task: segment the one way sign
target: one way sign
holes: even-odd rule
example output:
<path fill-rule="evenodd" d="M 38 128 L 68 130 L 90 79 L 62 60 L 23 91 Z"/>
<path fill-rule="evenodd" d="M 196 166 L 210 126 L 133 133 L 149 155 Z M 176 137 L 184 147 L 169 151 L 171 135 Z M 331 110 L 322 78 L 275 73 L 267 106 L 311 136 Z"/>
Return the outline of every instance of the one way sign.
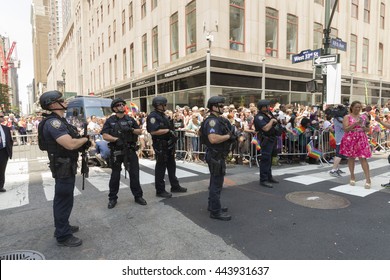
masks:
<path fill-rule="evenodd" d="M 331 55 L 321 56 L 313 59 L 313 65 L 317 66 L 318 65 L 326 65 L 335 64 L 339 63 L 339 54 L 333 54 L 335 55 Z"/>

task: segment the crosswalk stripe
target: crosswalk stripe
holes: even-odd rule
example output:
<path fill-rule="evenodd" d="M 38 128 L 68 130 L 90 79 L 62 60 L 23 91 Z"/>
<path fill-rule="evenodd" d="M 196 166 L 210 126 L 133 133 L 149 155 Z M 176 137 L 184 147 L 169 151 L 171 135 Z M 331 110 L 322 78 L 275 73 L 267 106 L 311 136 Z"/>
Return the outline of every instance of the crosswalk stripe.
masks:
<path fill-rule="evenodd" d="M 9 161 L 7 165 L 6 173 L 5 184 L 7 190 L 5 193 L 1 193 L 0 206 L 0 210 L 5 209 L 19 207 L 25 205 L 29 203 L 28 188 L 29 175 L 28 174 L 28 166 L 27 162 L 15 162 Z"/>
<path fill-rule="evenodd" d="M 46 197 L 47 201 L 52 201 L 54 198 L 55 181 L 53 177 L 52 179 L 52 174 L 50 171 L 46 171 L 41 173 L 43 189 Z M 74 196 L 81 195 L 81 192 L 75 186 L 74 191 Z"/>
<path fill-rule="evenodd" d="M 90 167 L 89 174 L 88 182 L 89 182 L 101 192 L 109 190 L 109 186 L 110 174 L 104 171 L 99 167 Z M 122 189 L 128 187 L 127 185 L 120 181 L 120 185 L 119 188 Z"/>

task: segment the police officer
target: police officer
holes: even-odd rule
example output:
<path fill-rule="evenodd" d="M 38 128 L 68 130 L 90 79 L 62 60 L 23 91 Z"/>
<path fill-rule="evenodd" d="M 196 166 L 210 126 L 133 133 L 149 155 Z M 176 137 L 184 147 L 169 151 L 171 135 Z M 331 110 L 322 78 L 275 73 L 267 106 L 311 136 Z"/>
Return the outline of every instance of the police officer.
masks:
<path fill-rule="evenodd" d="M 269 109 L 270 101 L 266 100 L 259 100 L 257 104 L 258 112 L 254 120 L 255 128 L 258 133 L 258 138 L 261 144 L 261 150 L 260 173 L 260 185 L 269 188 L 273 188 L 273 185 L 269 183 L 280 183 L 275 179 L 273 178 L 271 169 L 272 165 L 272 155 L 276 153 L 277 138 L 281 133 L 278 123 L 277 119 L 273 116 Z"/>
<path fill-rule="evenodd" d="M 120 180 L 120 175 L 122 163 L 124 163 L 126 173 L 128 170 L 130 179 L 130 189 L 135 198 L 135 202 L 141 205 L 146 205 L 147 203 L 143 198 L 143 193 L 139 179 L 139 164 L 138 157 L 136 152 L 138 149 L 137 143 L 138 137 L 142 132 L 138 124 L 135 119 L 125 114 L 125 108 L 126 102 L 121 98 L 115 98 L 111 104 L 111 109 L 115 114 L 107 119 L 102 129 L 101 133 L 104 140 L 108 141 L 111 152 L 110 162 L 112 171 L 109 183 L 109 190 L 108 199 L 109 197 L 108 209 L 111 209 L 115 207 L 117 203 Z"/>
<path fill-rule="evenodd" d="M 168 118 L 165 114 L 167 103 L 167 99 L 162 96 L 157 96 L 152 101 L 152 106 L 156 109 L 147 116 L 147 131 L 152 135 L 153 147 L 156 156 L 155 177 L 156 196 L 165 198 L 169 198 L 173 195 L 165 190 L 165 183 L 164 179 L 166 170 L 168 170 L 168 175 L 171 186 L 171 192 L 185 192 L 188 190 L 180 186 L 176 174 L 175 150 L 175 146 L 177 138 L 174 132 L 173 121 Z"/>
<path fill-rule="evenodd" d="M 43 110 L 51 111 L 51 114 L 44 114 L 44 118 L 41 122 L 38 128 L 38 135 L 39 147 L 43 150 L 47 150 L 50 163 L 50 169 L 55 180 L 55 191 L 53 203 L 54 224 L 56 229 L 54 234 L 57 240 L 57 245 L 61 246 L 74 247 L 82 245 L 82 240 L 74 236 L 73 233 L 79 230 L 79 226 L 70 226 L 69 219 L 73 206 L 74 198 L 75 176 L 77 171 L 78 149 L 88 149 L 91 143 L 87 137 L 80 137 L 76 128 L 68 123 L 63 116 L 66 110 L 66 104 L 59 91 L 49 91 L 42 94 L 40 98 L 40 104 Z"/>
<path fill-rule="evenodd" d="M 208 201 L 208 209 L 210 212 L 210 218 L 226 221 L 231 220 L 231 216 L 226 213 L 228 208 L 221 207 L 220 197 L 226 171 L 226 158 L 230 150 L 230 146 L 236 139 L 231 123 L 226 118 L 222 117 L 225 99 L 220 96 L 214 96 L 209 99 L 207 104 L 210 114 L 203 122 L 200 129 L 201 137 L 201 141 L 207 146 L 205 159 L 208 164 L 210 172 L 209 194 Z"/>

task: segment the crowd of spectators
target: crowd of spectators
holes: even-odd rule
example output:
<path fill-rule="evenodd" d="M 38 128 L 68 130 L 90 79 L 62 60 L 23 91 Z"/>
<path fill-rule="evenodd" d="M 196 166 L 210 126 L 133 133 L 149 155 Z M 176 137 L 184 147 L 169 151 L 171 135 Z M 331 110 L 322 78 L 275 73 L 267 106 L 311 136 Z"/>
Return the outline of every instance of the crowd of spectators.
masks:
<path fill-rule="evenodd" d="M 327 115 L 317 107 L 297 104 L 281 104 L 277 102 L 271 105 L 271 110 L 285 131 L 279 140 L 278 150 L 279 154 L 286 153 L 285 161 L 290 164 L 294 158 L 299 160 L 303 164 L 308 164 L 308 160 L 305 154 L 296 156 L 288 152 L 297 144 L 301 147 L 305 147 L 314 131 L 334 131 L 333 119 L 332 115 Z M 203 120 L 208 114 L 207 109 L 202 107 L 176 106 L 175 110 L 167 110 L 166 114 L 172 119 L 178 137 L 176 158 L 199 162 L 203 160 L 201 143 L 198 135 L 198 131 Z M 247 155 L 252 152 L 251 141 L 255 133 L 253 121 L 257 113 L 257 108 L 254 102 L 246 106 L 236 106 L 232 104 L 224 107 L 224 112 L 222 116 L 228 119 L 234 127 L 234 132 L 237 136 L 237 141 L 233 148 L 232 154 L 228 159 L 231 163 L 248 164 L 250 159 Z M 13 136 L 17 136 L 15 145 L 25 145 L 36 144 L 36 137 L 26 137 L 30 135 L 36 135 L 41 116 L 17 117 L 13 114 L 5 114 L 3 125 L 10 126 Z M 100 132 L 107 116 L 102 118 L 92 116 L 87 119 L 88 125 L 88 133 L 94 141 L 95 153 L 98 159 L 102 158 L 101 165 L 106 166 L 108 160 L 107 143 L 101 137 Z M 135 112 L 130 110 L 129 113 L 136 119 L 143 131 L 139 139 L 139 147 L 138 154 L 139 158 L 145 158 L 154 159 L 154 154 L 152 146 L 152 138 L 146 130 L 146 122 L 147 112 Z M 375 120 L 375 115 L 386 121 L 390 113 L 390 100 L 381 108 L 369 105 L 364 106 L 363 110 L 371 121 L 370 133 L 374 136 L 381 132 L 381 128 Z M 304 129 L 304 133 L 297 135 L 292 131 L 298 127 Z"/>

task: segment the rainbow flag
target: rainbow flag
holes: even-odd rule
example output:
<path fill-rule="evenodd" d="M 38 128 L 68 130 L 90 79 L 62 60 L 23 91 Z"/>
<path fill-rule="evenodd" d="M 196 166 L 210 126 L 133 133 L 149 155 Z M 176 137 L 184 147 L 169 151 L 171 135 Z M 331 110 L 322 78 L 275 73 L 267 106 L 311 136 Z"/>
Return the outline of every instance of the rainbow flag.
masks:
<path fill-rule="evenodd" d="M 298 135 L 302 134 L 305 130 L 305 129 L 301 124 L 301 126 L 294 128 L 292 129 L 294 130 L 292 130 L 294 134 Z"/>
<path fill-rule="evenodd" d="M 313 144 L 313 141 L 310 141 L 307 145 L 306 147 L 307 149 L 308 154 L 307 155 L 312 158 L 316 159 L 320 159 L 322 156 L 322 151 L 320 150 L 315 148 Z"/>
<path fill-rule="evenodd" d="M 379 126 L 381 131 L 386 130 L 386 128 L 380 123 L 378 123 Z"/>
<path fill-rule="evenodd" d="M 334 134 L 331 132 L 329 132 L 329 144 L 331 148 L 335 149 L 336 147 L 336 140 Z"/>
<path fill-rule="evenodd" d="M 256 146 L 256 150 L 258 151 L 261 150 L 261 147 L 256 135 L 252 138 L 251 144 L 252 144 Z"/>
<path fill-rule="evenodd" d="M 373 146 L 375 148 L 378 144 L 376 140 L 372 138 L 371 138 L 369 142 L 369 144 Z"/>

